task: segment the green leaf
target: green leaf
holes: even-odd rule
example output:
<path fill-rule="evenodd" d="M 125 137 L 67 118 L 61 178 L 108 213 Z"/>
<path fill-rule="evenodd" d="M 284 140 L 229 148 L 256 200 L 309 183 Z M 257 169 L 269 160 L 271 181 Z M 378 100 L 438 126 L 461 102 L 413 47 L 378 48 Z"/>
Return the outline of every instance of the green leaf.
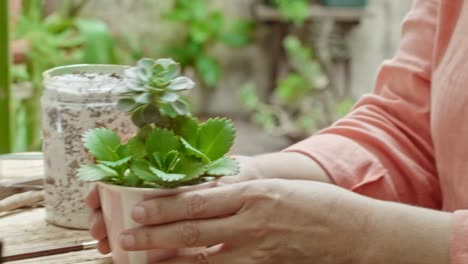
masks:
<path fill-rule="evenodd" d="M 195 84 L 190 78 L 184 77 L 178 77 L 172 81 L 168 87 L 169 90 L 178 91 L 188 90 L 192 89 L 195 85 Z"/>
<path fill-rule="evenodd" d="M 169 58 L 161 58 L 163 59 L 158 59 L 155 61 L 155 65 L 161 65 L 165 71 L 169 69 L 171 65 L 177 65 L 177 64 L 173 59 Z"/>
<path fill-rule="evenodd" d="M 159 182 L 159 178 L 153 174 L 150 169 L 150 165 L 147 161 L 143 160 L 138 160 L 133 163 L 130 167 L 131 172 L 138 176 L 141 179 L 145 181 L 152 182 Z"/>
<path fill-rule="evenodd" d="M 137 96 L 133 99 L 137 105 L 138 104 L 143 105 L 151 103 L 153 100 L 153 95 L 149 92 L 144 92 Z"/>
<path fill-rule="evenodd" d="M 212 118 L 207 121 L 200 126 L 198 133 L 198 137 L 197 148 L 208 157 L 210 161 L 216 160 L 224 156 L 230 149 L 233 144 L 236 132 L 233 124 L 230 120 L 223 118 Z"/>
<path fill-rule="evenodd" d="M 159 74 L 158 73 L 158 77 L 162 78 L 163 80 L 167 82 L 177 77 L 180 73 L 181 69 L 180 70 L 180 65 L 177 63 L 173 64 L 170 64 L 166 70 Z"/>
<path fill-rule="evenodd" d="M 135 158 L 136 159 L 141 159 L 146 156 L 146 148 L 144 143 L 140 137 L 138 136 L 135 137 L 129 140 L 128 144 L 127 142 L 128 148 L 128 154 Z"/>
<path fill-rule="evenodd" d="M 220 67 L 217 60 L 211 57 L 207 56 L 203 56 L 196 60 L 195 68 L 197 72 L 201 78 L 204 84 L 211 88 L 214 88 L 218 82 L 220 78 L 221 72 Z"/>
<path fill-rule="evenodd" d="M 180 138 L 181 141 L 184 147 L 184 148 L 188 155 L 196 157 L 200 159 L 201 159 L 207 163 L 211 162 L 211 161 L 205 154 L 188 143 L 184 138 Z"/>
<path fill-rule="evenodd" d="M 197 137 L 198 133 L 199 122 L 197 118 L 186 116 L 178 116 L 177 118 L 173 120 L 172 130 L 176 133 L 175 134 L 181 137 L 186 140 L 189 144 L 193 146 L 196 145 Z"/>
<path fill-rule="evenodd" d="M 187 103 L 184 100 L 180 99 L 170 104 L 174 111 L 179 115 L 188 115 L 189 113 L 189 107 Z"/>
<path fill-rule="evenodd" d="M 187 175 L 182 174 L 178 174 L 168 173 L 164 172 L 153 167 L 150 167 L 151 172 L 153 172 L 159 178 L 163 181 L 166 182 L 177 182 L 184 178 Z"/>
<path fill-rule="evenodd" d="M 147 153 L 152 153 L 159 152 L 164 158 L 171 150 L 178 150 L 180 147 L 180 143 L 177 136 L 173 132 L 166 129 L 155 128 L 150 135 L 146 143 L 146 149 Z"/>
<path fill-rule="evenodd" d="M 175 167 L 178 163 L 180 160 L 180 152 L 173 150 L 174 151 L 170 151 L 166 156 L 164 162 L 167 173 L 173 171 Z"/>
<path fill-rule="evenodd" d="M 180 181 L 183 182 L 189 182 L 196 179 L 200 177 L 205 174 L 206 168 L 206 167 L 204 163 L 196 160 L 194 160 L 188 157 L 183 157 L 182 155 L 180 162 L 179 162 L 174 170 L 174 172 L 180 174 L 184 174 L 185 176 L 183 180 Z"/>
<path fill-rule="evenodd" d="M 168 91 L 161 95 L 159 98 L 162 102 L 168 103 L 172 103 L 178 100 L 181 97 L 176 93 L 170 92 Z"/>
<path fill-rule="evenodd" d="M 120 160 L 121 159 L 132 156 L 129 152 L 129 149 L 128 144 L 124 144 L 126 145 L 121 145 L 116 148 L 115 152 L 118 156 Z"/>
<path fill-rule="evenodd" d="M 117 109 L 123 112 L 127 112 L 127 113 L 132 111 L 140 105 L 136 103 L 134 99 L 128 98 L 122 98 L 124 99 L 120 99 L 117 104 Z"/>
<path fill-rule="evenodd" d="M 170 117 L 171 118 L 175 118 L 180 115 L 178 115 L 178 114 L 173 108 L 170 104 L 163 104 L 160 108 L 161 113 L 165 115 Z"/>
<path fill-rule="evenodd" d="M 107 178 L 114 177 L 118 176 L 118 173 L 114 170 L 104 165 L 100 164 L 87 164 L 89 165 L 84 165 L 80 167 L 77 171 L 77 177 L 82 181 L 90 181 L 92 182 L 97 181 L 101 181 Z"/>
<path fill-rule="evenodd" d="M 138 176 L 133 173 L 129 170 L 127 170 L 122 180 L 124 185 L 126 186 L 135 187 L 139 187 L 139 186 L 141 183 L 142 182 Z"/>
<path fill-rule="evenodd" d="M 163 156 L 160 153 L 156 152 L 149 156 L 153 159 L 150 159 L 154 166 L 155 164 L 156 168 L 161 169 L 161 170 L 165 169 L 165 164 Z"/>
<path fill-rule="evenodd" d="M 107 166 L 112 168 L 116 168 L 121 166 L 129 162 L 132 158 L 131 156 L 127 157 L 126 157 L 117 161 L 98 161 L 98 163 L 103 164 Z"/>
<path fill-rule="evenodd" d="M 83 142 L 88 151 L 94 155 L 97 160 L 110 161 L 115 161 L 119 160 L 119 158 L 115 151 L 120 144 L 120 139 L 118 135 L 113 131 L 109 129 L 101 128 L 97 128 L 88 131 L 84 133 L 83 138 Z"/>
<path fill-rule="evenodd" d="M 78 18 L 75 24 L 80 32 L 85 38 L 84 49 L 84 53 L 82 63 L 99 64 L 107 64 L 116 63 L 116 52 L 115 45 L 116 43 L 109 29 L 106 24 L 102 21 L 86 18 Z"/>
<path fill-rule="evenodd" d="M 142 68 L 148 71 L 148 72 L 152 70 L 152 69 L 155 65 L 155 61 L 153 59 L 147 58 L 141 58 L 137 63 L 137 67 Z"/>
<path fill-rule="evenodd" d="M 237 162 L 233 159 L 229 157 L 223 157 L 207 165 L 207 168 L 206 175 L 215 176 L 230 176 L 235 175 L 239 173 L 239 166 Z"/>

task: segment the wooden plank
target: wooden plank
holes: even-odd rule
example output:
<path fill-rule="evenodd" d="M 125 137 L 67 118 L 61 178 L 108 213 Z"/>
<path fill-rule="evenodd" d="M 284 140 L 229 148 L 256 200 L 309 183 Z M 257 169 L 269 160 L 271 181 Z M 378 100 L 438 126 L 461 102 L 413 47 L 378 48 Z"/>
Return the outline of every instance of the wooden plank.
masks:
<path fill-rule="evenodd" d="M 331 18 L 336 21 L 347 22 L 359 22 L 366 12 L 363 8 L 336 7 L 328 7 L 317 4 L 310 5 L 309 15 L 306 19 L 323 18 Z M 262 4 L 258 4 L 253 6 L 253 13 L 254 17 L 260 21 L 267 22 L 276 22 L 283 21 L 282 17 L 278 10 L 270 6 Z"/>
<path fill-rule="evenodd" d="M 12 147 L 11 126 L 10 83 L 11 82 L 10 75 L 10 58 L 11 58 L 9 46 L 9 1 L 0 1 L 0 153 L 7 153 L 11 151 Z"/>
<path fill-rule="evenodd" d="M 0 200 L 10 195 L 30 189 L 39 189 L 42 187 L 43 171 L 43 162 L 41 153 L 17 153 L 19 154 L 5 155 L 0 155 Z"/>
<path fill-rule="evenodd" d="M 36 208 L 34 209 L 23 210 L 0 215 L 0 238 L 4 243 L 4 255 L 16 254 L 21 252 L 61 246 L 92 240 L 87 230 L 76 230 L 63 228 L 52 225 L 45 221 L 45 208 Z M 109 256 L 104 256 L 98 253 L 97 250 L 86 250 L 70 253 L 12 262 L 16 264 L 48 263 L 49 264 L 94 263 L 103 264 L 112 263 Z"/>

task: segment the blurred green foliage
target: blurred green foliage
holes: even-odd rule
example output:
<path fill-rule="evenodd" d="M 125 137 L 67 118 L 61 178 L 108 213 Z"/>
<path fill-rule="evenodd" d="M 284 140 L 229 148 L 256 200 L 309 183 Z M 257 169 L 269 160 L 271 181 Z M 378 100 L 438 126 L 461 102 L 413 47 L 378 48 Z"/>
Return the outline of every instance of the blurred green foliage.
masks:
<path fill-rule="evenodd" d="M 290 71 L 286 75 L 279 79 L 276 87 L 267 102 L 262 101 L 257 94 L 256 87 L 251 84 L 245 86 L 241 91 L 241 97 L 247 110 L 252 113 L 252 120 L 269 132 L 276 135 L 286 136 L 294 141 L 304 138 L 320 129 L 329 125 L 339 118 L 343 116 L 350 110 L 354 103 L 350 98 L 337 98 L 330 95 L 327 78 L 323 72 L 320 64 L 314 55 L 312 49 L 303 45 L 296 37 L 290 36 L 284 39 L 283 45 L 285 49 L 290 67 Z"/>
<path fill-rule="evenodd" d="M 12 33 L 13 39 L 19 39 L 27 42 L 29 46 L 26 56 L 26 60 L 22 63 L 14 66 L 12 70 L 13 79 L 14 83 L 29 83 L 31 89 L 27 92 L 27 96 L 19 98 L 13 98 L 15 136 L 14 143 L 14 151 L 40 150 L 40 124 L 41 120 L 40 97 L 42 93 L 42 72 L 50 68 L 66 64 L 81 63 L 116 63 L 115 41 L 105 23 L 95 19 L 89 19 L 78 17 L 80 10 L 86 4 L 87 0 L 76 1 L 68 0 L 61 1 L 58 9 L 48 15 L 44 15 L 44 0 L 24 0 L 22 11 L 17 25 Z M 25 92 L 15 91 L 20 94 Z"/>
<path fill-rule="evenodd" d="M 0 154 L 9 152 L 11 149 L 11 142 L 10 140 L 12 132 L 11 128 L 10 101 L 10 62 L 9 39 L 9 33 L 7 29 L 9 28 L 8 1 L 2 1 L 0 4 L 0 59 L 0 83 Z"/>
<path fill-rule="evenodd" d="M 293 23 L 298 26 L 303 24 L 309 14 L 309 6 L 310 0 L 267 0 L 266 3 L 275 7 L 276 7 L 285 20 Z"/>
<path fill-rule="evenodd" d="M 233 21 L 226 19 L 226 17 L 221 11 L 211 10 L 209 1 L 203 0 L 175 0 L 174 7 L 166 16 L 168 20 L 181 25 L 185 32 L 179 43 L 172 43 L 169 53 L 172 58 L 181 63 L 184 68 L 191 68 L 195 71 L 197 78 L 201 83 L 204 88 L 215 88 L 222 74 L 219 60 L 212 53 L 213 48 L 217 45 L 223 45 L 236 48 L 245 46 L 251 42 L 251 34 L 253 27 L 252 23 L 242 20 Z"/>

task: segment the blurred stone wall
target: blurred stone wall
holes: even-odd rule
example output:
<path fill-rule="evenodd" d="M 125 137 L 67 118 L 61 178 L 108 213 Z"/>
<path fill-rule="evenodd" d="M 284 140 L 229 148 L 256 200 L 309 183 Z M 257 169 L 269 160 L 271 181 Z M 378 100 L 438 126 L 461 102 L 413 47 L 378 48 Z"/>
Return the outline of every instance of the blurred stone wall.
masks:
<path fill-rule="evenodd" d="M 375 77 L 380 65 L 384 60 L 392 57 L 399 44 L 401 23 L 404 17 L 411 7 L 412 0 L 370 0 L 367 14 L 362 21 L 360 26 L 353 33 L 349 41 L 349 47 L 351 51 L 351 88 L 354 96 L 357 97 L 372 90 L 374 85 Z"/>
<path fill-rule="evenodd" d="M 372 89 L 377 69 L 384 59 L 391 57 L 398 45 L 401 20 L 411 5 L 411 0 L 369 0 L 368 11 L 361 24 L 353 33 L 349 40 L 352 60 L 351 77 L 351 87 L 356 98 Z M 163 21 L 161 16 L 173 5 L 171 0 L 158 1 L 154 0 L 91 0 L 85 10 L 85 15 L 96 16 L 107 21 L 111 26 L 112 30 L 119 35 L 140 40 L 145 50 L 150 51 L 156 50 L 164 44 L 178 38 L 183 28 L 174 28 Z M 214 52 L 221 57 L 224 64 L 222 66 L 224 74 L 210 108 L 212 112 L 220 114 L 226 113 L 235 114 L 243 113 L 241 103 L 238 97 L 239 88 L 247 82 L 255 82 L 260 89 L 266 89 L 268 81 L 268 68 L 270 57 L 267 50 L 269 34 L 259 29 L 255 38 L 255 44 L 243 49 L 239 49 L 234 52 L 222 47 L 216 48 Z M 250 17 L 250 4 L 256 0 L 211 0 L 215 8 L 221 8 L 228 16 Z"/>

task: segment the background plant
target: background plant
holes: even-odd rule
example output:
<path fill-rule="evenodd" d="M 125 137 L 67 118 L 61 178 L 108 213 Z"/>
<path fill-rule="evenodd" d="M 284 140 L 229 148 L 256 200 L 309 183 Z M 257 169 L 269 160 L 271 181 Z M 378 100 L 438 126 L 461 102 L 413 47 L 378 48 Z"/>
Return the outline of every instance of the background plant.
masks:
<path fill-rule="evenodd" d="M 12 35 L 13 39 L 20 39 L 26 41 L 29 45 L 25 61 L 12 69 L 14 83 L 28 83 L 28 85 L 19 85 L 15 87 L 28 87 L 27 92 L 15 91 L 18 93 L 27 95 L 14 100 L 14 112 L 16 132 L 15 151 L 40 150 L 40 106 L 39 99 L 42 92 L 42 72 L 50 68 L 65 64 L 80 63 L 116 63 L 117 60 L 114 47 L 115 43 L 105 23 L 98 20 L 78 17 L 79 12 L 88 1 L 84 0 L 79 1 L 65 0 L 60 2 L 60 7 L 50 15 L 45 15 L 43 9 L 44 1 L 38 0 L 24 0 L 21 15 Z"/>
<path fill-rule="evenodd" d="M 115 93 L 121 96 L 118 106 L 122 110 L 129 114 L 140 131 L 128 143 L 122 144 L 118 135 L 111 130 L 99 128 L 86 132 L 82 138 L 85 146 L 96 160 L 96 164 L 83 165 L 78 172 L 78 177 L 85 181 L 103 181 L 114 184 L 135 187 L 168 188 L 200 183 L 218 177 L 238 174 L 238 166 L 235 160 L 225 156 L 234 142 L 235 134 L 235 129 L 233 124 L 230 120 L 221 118 L 212 118 L 203 123 L 191 116 L 186 103 L 180 96 L 180 92 L 192 89 L 194 85 L 193 81 L 186 77 L 180 75 L 180 65 L 171 59 L 162 59 L 156 60 L 142 59 L 132 68 L 125 71 L 125 86 L 115 89 Z"/>
<path fill-rule="evenodd" d="M 242 89 L 241 96 L 246 107 L 252 114 L 253 121 L 261 126 L 267 131 L 273 134 L 286 136 L 293 141 L 296 141 L 306 137 L 316 131 L 331 124 L 337 119 L 346 114 L 353 105 L 353 101 L 349 98 L 342 98 L 333 94 L 330 88 L 327 76 L 323 72 L 320 63 L 315 57 L 312 49 L 303 45 L 298 38 L 290 36 L 285 39 L 284 44 L 290 67 L 290 71 L 286 75 L 279 79 L 278 84 L 268 101 L 262 101 L 258 96 L 254 85 L 248 85 Z"/>
<path fill-rule="evenodd" d="M 267 0 L 266 3 L 275 7 L 276 7 L 282 16 L 286 21 L 294 23 L 296 25 L 302 25 L 307 17 L 309 16 L 310 0 L 293 0 L 295 1 L 287 0 Z"/>
<path fill-rule="evenodd" d="M 0 153 L 10 152 L 11 146 L 11 134 L 10 95 L 10 56 L 8 27 L 9 29 L 8 1 L 2 1 L 0 4 L 0 57 L 4 59 L 0 59 L 0 122 L 2 126 L 0 134 Z"/>
<path fill-rule="evenodd" d="M 202 98 L 205 98 L 201 104 L 203 113 L 208 104 L 209 98 L 221 77 L 222 73 L 219 60 L 212 52 L 217 45 L 223 45 L 234 48 L 244 47 L 251 42 L 251 34 L 253 27 L 252 23 L 242 20 L 231 21 L 227 19 L 223 13 L 210 8 L 209 1 L 203 0 L 175 0 L 174 7 L 166 16 L 168 20 L 182 26 L 184 33 L 179 43 L 171 43 L 168 52 L 169 56 L 180 62 L 184 69 L 188 68 L 193 69 L 201 85 L 204 89 Z"/>

